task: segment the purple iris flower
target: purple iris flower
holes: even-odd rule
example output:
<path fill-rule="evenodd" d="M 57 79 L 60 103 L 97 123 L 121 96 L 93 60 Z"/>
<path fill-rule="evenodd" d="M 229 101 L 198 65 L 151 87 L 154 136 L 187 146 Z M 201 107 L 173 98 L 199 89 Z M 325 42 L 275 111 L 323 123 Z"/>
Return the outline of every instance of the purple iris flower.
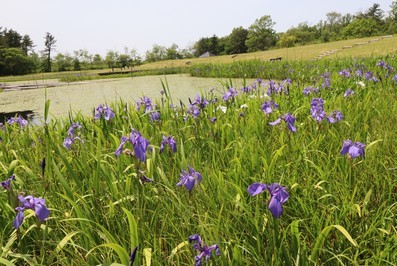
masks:
<path fill-rule="evenodd" d="M 122 152 L 123 148 L 125 144 L 128 139 L 127 137 L 123 136 L 122 136 L 120 145 L 119 146 L 115 152 L 116 153 L 114 153 L 116 157 L 120 156 L 120 155 Z"/>
<path fill-rule="evenodd" d="M 296 127 L 294 125 L 295 121 L 295 117 L 290 114 L 291 113 L 287 113 L 283 116 L 281 116 L 276 120 L 272 122 L 269 122 L 269 125 L 274 126 L 280 123 L 282 119 L 283 120 L 287 123 L 287 125 L 288 129 L 293 132 L 296 132 Z"/>
<path fill-rule="evenodd" d="M 197 95 L 194 102 L 193 101 L 192 105 L 196 105 L 197 106 L 201 109 L 204 109 L 209 103 L 209 101 L 200 95 Z"/>
<path fill-rule="evenodd" d="M 330 115 L 327 118 L 329 122 L 333 124 L 334 123 L 338 122 L 343 119 L 343 115 L 340 111 L 336 110 L 334 111 L 332 111 Z"/>
<path fill-rule="evenodd" d="M 266 101 L 262 104 L 261 109 L 261 110 L 267 114 L 269 114 L 274 110 L 272 109 L 277 109 L 279 107 L 278 104 L 277 104 L 273 101 Z"/>
<path fill-rule="evenodd" d="M 310 94 L 315 93 L 319 93 L 319 88 L 315 87 L 312 87 L 310 86 L 303 89 L 303 93 L 306 97 L 307 96 Z"/>
<path fill-rule="evenodd" d="M 350 89 L 347 89 L 344 94 L 344 97 L 347 97 L 355 95 L 355 91 Z"/>
<path fill-rule="evenodd" d="M 13 175 L 12 175 L 6 180 L 1 182 L 1 186 L 6 190 L 10 190 L 11 186 L 11 181 L 15 180 L 15 176 Z"/>
<path fill-rule="evenodd" d="M 218 245 L 216 244 L 209 246 L 205 245 L 202 240 L 199 234 L 190 235 L 188 239 L 189 243 L 194 243 L 193 246 L 196 250 L 200 252 L 200 254 L 195 256 L 195 266 L 201 266 L 202 264 L 202 259 L 205 258 L 205 260 L 211 259 L 210 258 L 212 254 L 212 251 L 216 250 L 215 251 L 216 255 L 220 257 L 220 251 Z"/>
<path fill-rule="evenodd" d="M 76 136 L 77 137 L 69 137 L 69 136 L 65 138 L 63 144 L 63 146 L 69 150 L 71 149 L 71 145 L 73 144 L 75 140 L 80 140 L 82 144 L 85 141 L 80 138 Z"/>
<path fill-rule="evenodd" d="M 365 73 L 365 78 L 367 81 L 371 81 L 371 80 L 375 82 L 375 83 L 379 82 L 378 78 L 372 73 L 374 72 L 368 71 Z"/>
<path fill-rule="evenodd" d="M 165 137 L 167 136 L 163 136 L 162 139 L 163 139 L 160 146 L 160 153 L 163 152 L 165 145 L 169 145 L 169 146 L 174 153 L 177 151 L 177 148 L 175 139 L 171 136 Z"/>
<path fill-rule="evenodd" d="M 68 149 L 71 149 L 71 146 L 75 140 L 79 140 L 83 143 L 85 142 L 80 138 L 76 136 L 73 136 L 76 134 L 76 130 L 81 128 L 82 126 L 78 123 L 72 123 L 72 124 L 69 128 L 67 132 L 68 136 L 64 139 L 63 146 Z"/>
<path fill-rule="evenodd" d="M 24 210 L 26 209 L 30 209 L 34 210 L 35 214 L 39 218 L 41 222 L 44 222 L 47 217 L 48 219 L 50 212 L 45 205 L 45 199 L 41 198 L 36 198 L 32 196 L 23 197 L 22 195 L 19 195 L 18 198 L 21 204 L 22 205 L 16 208 L 18 212 L 16 217 L 13 223 L 15 229 L 18 229 L 22 223 L 24 219 Z"/>
<path fill-rule="evenodd" d="M 140 161 L 145 162 L 146 160 L 146 153 L 149 147 L 149 141 L 141 135 L 142 134 L 134 129 L 133 129 L 131 134 L 130 135 L 129 139 L 134 148 L 134 153 L 135 155 Z"/>
<path fill-rule="evenodd" d="M 217 118 L 216 117 L 212 117 L 210 120 L 211 123 L 215 123 L 217 120 Z"/>
<path fill-rule="evenodd" d="M 349 69 L 345 69 L 340 71 L 339 70 L 339 75 L 347 78 L 350 78 L 351 74 L 350 75 L 350 71 Z"/>
<path fill-rule="evenodd" d="M 251 90 L 251 87 L 247 86 L 245 86 L 241 88 L 241 92 L 243 93 L 247 93 L 251 92 L 252 88 Z"/>
<path fill-rule="evenodd" d="M 192 167 L 188 166 L 188 171 L 183 170 L 182 173 L 181 175 L 180 173 L 180 180 L 177 184 L 177 186 L 185 186 L 185 188 L 189 191 L 191 191 L 195 185 L 197 185 L 202 179 L 202 177 L 200 173 L 195 171 Z"/>
<path fill-rule="evenodd" d="M 7 120 L 7 122 L 10 126 L 11 125 L 15 123 L 19 125 L 20 127 L 24 127 L 28 125 L 28 121 L 23 118 L 22 116 L 18 116 L 17 118 L 14 117 Z"/>
<path fill-rule="evenodd" d="M 371 80 L 373 77 L 373 73 L 370 71 L 369 71 L 365 73 L 365 76 L 366 80 Z"/>
<path fill-rule="evenodd" d="M 397 73 L 392 79 L 396 82 L 397 82 Z"/>
<path fill-rule="evenodd" d="M 325 79 L 324 77 L 324 80 L 322 84 L 322 87 L 326 88 L 330 88 L 331 82 L 330 78 L 326 77 Z"/>
<path fill-rule="evenodd" d="M 142 134 L 134 129 L 133 128 L 131 133 L 129 137 L 122 136 L 121 138 L 121 142 L 119 146 L 114 153 L 116 157 L 120 156 L 120 155 L 127 140 L 133 145 L 134 149 L 134 154 L 140 161 L 145 162 L 146 160 L 146 153 L 149 149 L 150 151 L 149 141 L 141 135 Z"/>
<path fill-rule="evenodd" d="M 311 103 L 311 107 L 310 111 L 313 118 L 314 119 L 319 122 L 321 122 L 326 116 L 326 114 L 324 110 L 324 103 L 322 98 L 313 98 Z"/>
<path fill-rule="evenodd" d="M 273 183 L 272 185 L 269 185 L 261 183 L 254 183 L 249 186 L 247 190 L 250 195 L 253 196 L 257 195 L 261 193 L 265 190 L 267 189 L 270 193 L 271 197 L 268 207 L 273 216 L 276 218 L 280 217 L 283 212 L 282 204 L 283 204 L 288 200 L 289 196 L 288 191 L 287 193 L 286 188 L 277 183 Z"/>
<path fill-rule="evenodd" d="M 80 123 L 75 123 L 73 122 L 71 126 L 69 128 L 67 132 L 68 132 L 68 136 L 73 137 L 76 132 L 77 129 L 81 129 L 82 127 Z"/>
<path fill-rule="evenodd" d="M 145 112 L 149 112 L 153 107 L 151 99 L 146 96 L 142 97 L 144 98 L 140 98 L 140 101 L 137 102 L 137 109 L 138 111 L 142 108 L 140 107 L 143 106 L 145 110 Z"/>
<path fill-rule="evenodd" d="M 160 112 L 156 111 L 152 111 L 154 112 L 150 112 L 150 121 L 153 122 L 159 121 L 161 116 Z"/>
<path fill-rule="evenodd" d="M 0 129 L 4 131 L 5 129 L 4 124 L 2 123 L 0 123 Z"/>
<path fill-rule="evenodd" d="M 199 106 L 192 104 L 190 104 L 188 111 L 187 109 L 187 114 L 191 115 L 192 116 L 194 117 L 192 118 L 197 118 L 200 114 L 201 113 L 200 108 Z M 186 120 L 188 117 L 187 115 Z"/>
<path fill-rule="evenodd" d="M 343 155 L 347 154 L 352 158 L 356 158 L 360 156 L 366 157 L 365 156 L 365 152 L 364 148 L 366 145 L 362 143 L 358 142 L 354 142 L 353 144 L 352 140 L 344 140 L 343 143 L 341 151 L 340 150 L 341 155 Z"/>
<path fill-rule="evenodd" d="M 110 107 L 100 104 L 96 109 L 96 114 L 95 112 L 94 117 L 95 119 L 99 119 L 103 116 L 105 120 L 109 120 L 115 117 L 115 115 L 113 111 Z"/>
<path fill-rule="evenodd" d="M 236 89 L 232 87 L 231 88 L 230 87 L 226 93 L 224 93 L 223 98 L 224 101 L 229 101 L 227 100 L 232 99 L 238 95 L 238 93 Z"/>
<path fill-rule="evenodd" d="M 379 61 L 376 65 L 382 68 L 387 70 L 389 74 L 390 73 L 394 71 L 394 70 L 392 66 L 387 64 L 386 62 L 381 60 L 382 61 Z"/>
<path fill-rule="evenodd" d="M 386 68 L 387 67 L 387 63 L 385 61 L 382 60 L 378 61 L 379 62 L 375 65 L 377 66 L 381 66 L 379 67 Z"/>
<path fill-rule="evenodd" d="M 355 71 L 355 76 L 358 77 L 362 77 L 363 75 L 363 70 L 359 69 Z"/>

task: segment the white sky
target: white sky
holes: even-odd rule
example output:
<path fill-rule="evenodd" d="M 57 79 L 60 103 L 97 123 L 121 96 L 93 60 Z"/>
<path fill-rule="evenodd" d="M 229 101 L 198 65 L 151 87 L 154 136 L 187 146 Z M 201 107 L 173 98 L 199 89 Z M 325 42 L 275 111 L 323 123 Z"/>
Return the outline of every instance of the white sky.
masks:
<path fill-rule="evenodd" d="M 125 47 L 136 49 L 142 56 L 156 44 L 167 47 L 175 43 L 182 49 L 192 45 L 202 37 L 210 37 L 215 34 L 220 37 L 230 34 L 233 28 L 241 26 L 247 29 L 255 20 L 269 14 L 275 24 L 274 31 L 281 32 L 306 21 L 311 25 L 315 25 L 321 20 L 325 20 L 327 12 L 336 11 L 343 15 L 347 13 L 354 14 L 360 11 L 365 11 L 375 3 L 380 4 L 380 8 L 387 13 L 393 0 L 300 0 L 278 0 L 274 1 L 266 0 L 202 0 L 198 1 L 178 0 L 159 1 L 149 0 L 106 0 L 0 0 L 0 26 L 15 30 L 22 35 L 27 34 L 33 39 L 36 53 L 44 48 L 44 37 L 46 32 L 50 32 L 57 39 L 56 48 L 57 52 L 73 54 L 73 50 L 87 49 L 89 53 L 105 55 L 107 51 L 112 50 L 122 52 Z"/>

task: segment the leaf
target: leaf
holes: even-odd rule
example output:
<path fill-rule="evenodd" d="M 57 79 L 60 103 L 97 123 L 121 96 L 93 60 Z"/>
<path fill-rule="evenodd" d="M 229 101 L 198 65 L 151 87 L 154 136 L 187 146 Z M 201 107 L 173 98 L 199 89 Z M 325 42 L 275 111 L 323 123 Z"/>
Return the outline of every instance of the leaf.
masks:
<path fill-rule="evenodd" d="M 17 160 L 13 160 L 10 164 L 7 175 L 8 177 L 12 175 L 13 174 L 16 167 L 19 161 Z"/>
<path fill-rule="evenodd" d="M 120 260 L 123 265 L 129 265 L 129 255 L 125 249 L 119 245 L 115 243 L 107 243 L 96 246 L 87 252 L 86 256 L 87 257 L 95 250 L 102 247 L 105 247 L 113 249 L 117 254 Z"/>
<path fill-rule="evenodd" d="M 185 246 L 189 244 L 189 242 L 188 241 L 184 241 L 182 242 L 175 248 L 171 251 L 170 259 L 172 256 L 173 256 L 181 249 Z"/>
<path fill-rule="evenodd" d="M 3 252 L 1 257 L 4 257 L 7 252 L 8 252 L 15 241 L 16 239 L 17 241 L 17 235 L 16 230 L 14 230 L 11 235 L 6 244 L 4 247 L 2 247 Z"/>
<path fill-rule="evenodd" d="M 380 140 L 376 140 L 368 144 L 365 149 L 367 150 L 368 149 L 372 146 L 378 142 L 383 141 L 383 139 L 378 139 Z"/>
<path fill-rule="evenodd" d="M 143 254 L 145 258 L 146 264 L 146 266 L 150 266 L 151 265 L 152 249 L 150 248 L 146 248 L 143 250 Z"/>
<path fill-rule="evenodd" d="M 72 239 L 72 237 L 79 233 L 82 233 L 79 231 L 75 231 L 77 232 L 72 232 L 66 235 L 58 244 L 55 250 L 57 252 L 61 251 L 66 244 Z"/>
<path fill-rule="evenodd" d="M 135 219 L 131 213 L 130 211 L 123 207 L 122 208 L 122 209 L 127 216 L 129 227 L 130 240 L 130 244 L 131 248 L 135 247 L 139 245 L 138 232 L 137 224 Z"/>
<path fill-rule="evenodd" d="M 10 266 L 15 266 L 14 262 L 13 264 L 12 262 L 0 257 L 0 263 L 1 265 Z"/>
<path fill-rule="evenodd" d="M 336 228 L 337 229 L 346 237 L 348 241 L 354 245 L 352 246 L 357 246 L 357 245 L 356 241 L 352 238 L 345 228 L 339 225 L 331 225 L 326 227 L 321 231 L 321 232 L 317 239 L 313 249 L 313 251 L 310 257 L 310 261 L 317 262 L 318 260 L 319 254 L 322 247 L 332 228 Z"/>

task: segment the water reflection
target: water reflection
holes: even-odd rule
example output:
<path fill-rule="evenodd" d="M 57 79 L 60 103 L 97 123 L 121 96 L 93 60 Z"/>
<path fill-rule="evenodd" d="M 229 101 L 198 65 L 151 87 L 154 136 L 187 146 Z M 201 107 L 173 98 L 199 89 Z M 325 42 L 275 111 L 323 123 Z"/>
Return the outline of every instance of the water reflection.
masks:
<path fill-rule="evenodd" d="M 21 116 L 22 117 L 30 122 L 34 122 L 37 120 L 36 115 L 33 111 L 34 110 L 25 110 L 25 111 L 7 112 L 0 112 L 0 123 L 6 123 L 8 119 L 15 117 Z"/>

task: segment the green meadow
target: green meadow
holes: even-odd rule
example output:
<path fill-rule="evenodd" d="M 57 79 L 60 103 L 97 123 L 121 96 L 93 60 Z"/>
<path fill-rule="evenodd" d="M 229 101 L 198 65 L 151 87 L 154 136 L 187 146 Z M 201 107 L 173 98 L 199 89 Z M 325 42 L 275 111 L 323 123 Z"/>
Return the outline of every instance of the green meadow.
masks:
<path fill-rule="evenodd" d="M 232 80 L 225 82 L 223 91 L 204 90 L 200 95 L 191 95 L 190 106 L 172 98 L 166 75 L 161 79 L 163 97 L 155 102 L 142 98 L 140 109 L 133 103 L 121 99 L 98 108 L 95 114 L 87 116 L 71 112 L 68 118 L 49 118 L 52 101 L 46 100 L 42 125 L 26 125 L 16 118 L 1 125 L 0 134 L 0 180 L 1 248 L 0 264 L 9 265 L 349 265 L 395 265 L 397 258 L 397 180 L 397 130 L 397 67 L 395 53 L 330 59 L 265 62 L 258 59 L 241 62 L 204 62 L 189 66 L 192 76 L 241 78 L 244 85 L 237 87 Z M 290 197 L 281 196 L 267 187 L 275 183 L 280 184 Z M 251 196 L 252 184 L 263 185 L 262 193 Z M 202 237 L 198 246 L 194 239 L 196 233 Z M 164 140 L 175 139 L 174 147 Z M 254 77 L 259 79 L 249 83 L 246 79 Z M 282 213 L 274 215 L 274 206 Z M 334 117 L 337 110 L 343 117 Z M 349 139 L 353 145 L 346 148 Z M 315 105 L 321 99 L 323 105 Z"/>

